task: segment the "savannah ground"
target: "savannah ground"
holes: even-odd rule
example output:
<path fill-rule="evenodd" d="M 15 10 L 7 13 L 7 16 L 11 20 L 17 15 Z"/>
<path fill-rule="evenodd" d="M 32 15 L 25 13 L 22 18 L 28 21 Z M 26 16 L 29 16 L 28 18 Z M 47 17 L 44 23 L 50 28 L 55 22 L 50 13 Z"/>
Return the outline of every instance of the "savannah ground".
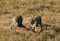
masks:
<path fill-rule="evenodd" d="M 0 0 L 0 41 L 60 41 L 60 0 Z M 13 17 L 14 15 L 19 16 L 17 15 L 22 15 L 24 20 L 23 21 L 24 26 L 26 22 L 27 24 L 31 18 L 35 16 L 40 15 L 42 18 L 42 23 L 46 25 L 42 27 L 44 28 L 48 27 L 49 29 L 46 30 L 45 28 L 42 32 L 36 32 L 36 33 L 31 30 L 28 30 L 24 28 L 19 28 L 19 33 L 14 32 L 10 32 L 10 27 L 12 15 Z"/>

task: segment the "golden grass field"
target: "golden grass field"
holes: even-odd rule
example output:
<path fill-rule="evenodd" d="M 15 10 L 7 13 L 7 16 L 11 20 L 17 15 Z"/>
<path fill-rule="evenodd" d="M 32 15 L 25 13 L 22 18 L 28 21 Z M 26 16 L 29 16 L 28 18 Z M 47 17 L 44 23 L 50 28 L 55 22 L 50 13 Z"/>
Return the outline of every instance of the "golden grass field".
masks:
<path fill-rule="evenodd" d="M 60 0 L 0 0 L 0 41 L 60 41 Z M 47 24 L 49 28 L 48 30 L 44 30 L 40 33 L 41 32 L 36 32 L 36 33 L 31 30 L 23 29 L 25 28 L 20 28 L 18 32 L 20 33 L 12 32 L 10 32 L 11 29 L 10 28 L 11 20 L 14 15 L 16 16 L 21 15 L 22 15 L 24 20 L 23 19 L 23 24 L 28 23 L 32 17 L 39 15 L 42 17 L 42 22 L 43 24 Z M 42 26 L 45 28 L 46 28 L 46 26 Z"/>

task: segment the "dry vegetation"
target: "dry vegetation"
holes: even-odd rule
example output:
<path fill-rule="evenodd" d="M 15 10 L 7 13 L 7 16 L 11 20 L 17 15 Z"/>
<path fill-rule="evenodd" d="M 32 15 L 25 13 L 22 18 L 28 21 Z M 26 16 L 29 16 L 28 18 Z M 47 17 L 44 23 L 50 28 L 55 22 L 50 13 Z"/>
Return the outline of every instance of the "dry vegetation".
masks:
<path fill-rule="evenodd" d="M 60 41 L 60 0 L 0 0 L 0 41 Z M 28 30 L 23 28 L 19 28 L 19 33 L 17 32 L 10 32 L 10 29 L 11 19 L 13 15 L 17 15 L 15 16 L 20 15 L 22 15 L 24 19 L 23 24 L 28 23 L 29 19 L 37 15 L 38 15 L 42 16 L 42 20 L 43 24 L 47 24 L 43 26 L 44 28 L 49 27 L 49 29 L 48 30 L 44 30 L 41 32 L 36 32 L 36 33 L 31 30 Z M 28 26 L 28 28 L 29 28 L 29 27 Z"/>

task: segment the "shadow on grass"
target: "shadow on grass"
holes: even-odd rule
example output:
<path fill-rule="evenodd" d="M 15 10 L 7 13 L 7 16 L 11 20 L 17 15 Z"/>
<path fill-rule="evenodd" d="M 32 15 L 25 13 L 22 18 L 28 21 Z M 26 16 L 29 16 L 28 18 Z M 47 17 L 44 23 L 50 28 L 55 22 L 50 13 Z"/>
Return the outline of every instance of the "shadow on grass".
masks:
<path fill-rule="evenodd" d="M 44 24 L 42 25 L 43 29 L 45 26 L 47 31 L 48 27 L 49 29 L 54 30 L 58 33 L 60 33 L 60 27 L 56 26 L 48 25 L 49 24 Z"/>

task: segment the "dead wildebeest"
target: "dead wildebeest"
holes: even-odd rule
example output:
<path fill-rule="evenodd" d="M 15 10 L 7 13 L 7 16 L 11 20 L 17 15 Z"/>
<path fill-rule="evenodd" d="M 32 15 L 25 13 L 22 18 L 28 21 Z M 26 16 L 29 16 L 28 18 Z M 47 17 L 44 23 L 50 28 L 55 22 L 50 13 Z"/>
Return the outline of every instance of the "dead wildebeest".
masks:
<path fill-rule="evenodd" d="M 36 27 L 39 27 L 40 26 L 42 30 L 42 20 L 41 16 L 37 16 L 35 19 L 36 23 Z"/>
<path fill-rule="evenodd" d="M 37 27 L 41 27 L 41 31 L 42 29 L 42 20 L 41 16 L 39 16 L 35 17 L 35 18 L 31 20 L 31 25 L 32 29 L 35 29 L 35 31 Z"/>

